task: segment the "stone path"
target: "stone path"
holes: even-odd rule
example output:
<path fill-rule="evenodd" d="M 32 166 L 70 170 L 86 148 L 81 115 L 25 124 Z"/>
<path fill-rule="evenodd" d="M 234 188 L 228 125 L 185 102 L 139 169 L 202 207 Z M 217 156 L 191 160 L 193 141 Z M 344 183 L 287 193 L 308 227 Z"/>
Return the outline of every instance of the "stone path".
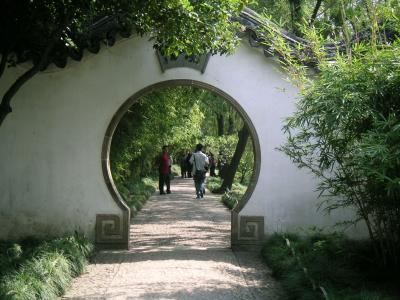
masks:
<path fill-rule="evenodd" d="M 230 213 L 219 201 L 219 196 L 207 193 L 203 199 L 195 199 L 193 181 L 189 179 L 174 179 L 171 187 L 172 195 L 153 195 L 131 223 L 131 248 L 126 251 L 103 251 L 97 254 L 92 264 L 88 265 L 87 272 L 75 280 L 72 287 L 62 299 L 210 299 L 214 300 L 225 299 L 280 299 L 281 291 L 271 277 L 267 268 L 261 261 L 258 253 L 234 252 L 230 249 Z"/>

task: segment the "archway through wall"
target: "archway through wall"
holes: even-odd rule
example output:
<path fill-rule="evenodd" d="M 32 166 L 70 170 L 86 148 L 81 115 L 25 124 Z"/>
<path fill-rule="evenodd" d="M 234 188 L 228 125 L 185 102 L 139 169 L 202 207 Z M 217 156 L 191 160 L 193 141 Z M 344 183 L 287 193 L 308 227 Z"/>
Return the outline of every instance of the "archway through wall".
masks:
<path fill-rule="evenodd" d="M 299 226 L 333 223 L 325 216 L 315 213 L 316 202 L 315 181 L 312 176 L 298 170 L 284 154 L 275 150 L 286 140 L 282 128 L 282 121 L 294 112 L 297 89 L 284 79 L 274 59 L 266 58 L 258 51 L 244 43 L 231 56 L 210 56 L 206 69 L 194 69 L 185 65 L 168 68 L 160 68 L 160 61 L 154 51 L 152 43 L 144 37 L 135 37 L 117 43 L 95 55 L 84 57 L 85 63 L 71 64 L 61 71 L 50 70 L 36 76 L 15 98 L 15 110 L 0 127 L 0 204 L 2 208 L 0 215 L 0 238 L 9 239 L 48 235 L 57 236 L 76 231 L 83 233 L 104 247 L 127 248 L 129 239 L 129 211 L 121 200 L 109 173 L 109 149 L 113 133 L 123 113 L 137 97 L 166 83 L 176 84 L 183 79 L 185 84 L 196 85 L 223 95 L 251 122 L 249 126 L 258 152 L 254 184 L 247 193 L 246 199 L 232 214 L 232 244 L 246 246 L 261 243 L 265 233 L 295 229 Z M 6 91 L 7 87 L 20 76 L 21 69 L 11 68 L 3 76 L 0 85 L 0 91 Z"/>
<path fill-rule="evenodd" d="M 185 79 L 176 79 L 159 82 L 146 87 L 142 89 L 127 99 L 114 115 L 108 127 L 104 138 L 101 155 L 102 155 L 102 167 L 104 179 L 112 198 L 118 206 L 122 209 L 123 213 L 122 224 L 119 224 L 123 231 L 121 244 L 129 245 L 130 210 L 117 188 L 112 175 L 110 160 L 111 146 L 114 134 L 121 120 L 136 101 L 142 97 L 152 92 L 164 89 L 168 87 L 191 86 L 212 92 L 232 106 L 239 115 L 248 129 L 250 134 L 254 156 L 253 169 L 246 191 L 242 198 L 231 212 L 232 216 L 231 228 L 232 244 L 234 244 L 239 228 L 239 222 L 235 221 L 238 215 L 249 200 L 256 186 L 259 176 L 261 161 L 261 151 L 258 136 L 255 128 L 251 120 L 247 114 L 237 101 L 227 93 L 212 85 L 200 81 Z M 108 238 L 102 238 L 101 231 L 104 231 L 104 224 L 108 222 L 112 223 L 119 222 L 111 215 L 97 215 L 97 226 L 96 234 L 97 242 L 100 246 L 109 247 L 114 245 L 118 247 L 118 244 L 114 243 Z M 113 226 L 109 225 L 109 235 L 112 235 Z"/>

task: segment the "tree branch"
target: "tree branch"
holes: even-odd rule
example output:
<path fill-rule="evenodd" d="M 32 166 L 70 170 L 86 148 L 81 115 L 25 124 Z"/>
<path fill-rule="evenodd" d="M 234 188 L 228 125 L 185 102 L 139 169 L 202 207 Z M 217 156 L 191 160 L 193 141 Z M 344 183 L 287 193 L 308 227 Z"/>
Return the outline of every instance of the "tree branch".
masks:
<path fill-rule="evenodd" d="M 310 19 L 309 26 L 312 26 L 313 25 L 316 18 L 318 14 L 318 12 L 322 3 L 323 0 L 317 0 L 316 4 L 313 11 L 312 15 Z"/>
<path fill-rule="evenodd" d="M 8 114 L 12 112 L 12 107 L 11 109 L 10 103 L 12 99 L 21 87 L 48 64 L 48 57 L 50 53 L 53 49 L 57 41 L 61 35 L 67 25 L 66 19 L 62 23 L 58 29 L 54 31 L 48 42 L 48 43 L 41 56 L 39 61 L 35 64 L 27 71 L 18 78 L 9 88 L 4 95 L 0 104 L 0 127 Z M 2 59 L 3 62 L 3 56 Z"/>
<path fill-rule="evenodd" d="M 245 123 L 243 126 L 239 132 L 238 135 L 239 138 L 236 146 L 235 151 L 230 163 L 223 180 L 221 187 L 220 187 L 212 192 L 216 193 L 223 193 L 226 191 L 231 189 L 237 169 L 246 147 L 247 141 L 250 135 L 250 133 Z"/>
<path fill-rule="evenodd" d="M 10 105 L 11 100 L 20 88 L 30 79 L 36 74 L 40 71 L 40 69 L 39 64 L 35 65 L 18 78 L 11 86 L 4 95 L 1 102 L 0 107 L 0 126 L 1 126 L 5 118 L 8 114 L 12 112 L 12 109 Z"/>
<path fill-rule="evenodd" d="M 2 55 L 0 63 L 0 79 L 3 74 L 6 66 L 6 65 L 9 53 L 9 52 L 7 49 Z"/>

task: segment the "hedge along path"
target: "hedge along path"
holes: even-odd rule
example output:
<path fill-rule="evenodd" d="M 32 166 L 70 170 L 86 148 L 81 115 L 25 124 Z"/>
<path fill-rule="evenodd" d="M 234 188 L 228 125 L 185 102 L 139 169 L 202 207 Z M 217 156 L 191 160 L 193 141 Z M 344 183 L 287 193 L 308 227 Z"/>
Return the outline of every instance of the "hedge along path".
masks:
<path fill-rule="evenodd" d="M 269 269 L 262 263 L 258 253 L 240 252 L 233 252 L 230 248 L 230 211 L 220 203 L 220 195 L 212 195 L 208 191 L 203 199 L 195 199 L 195 192 L 193 180 L 176 178 L 171 183 L 172 195 L 153 195 L 131 223 L 131 249 L 124 251 L 103 251 L 97 254 L 86 273 L 74 281 L 71 289 L 63 298 L 68 299 L 231 299 L 279 299 L 282 292 L 277 283 L 271 278 Z"/>

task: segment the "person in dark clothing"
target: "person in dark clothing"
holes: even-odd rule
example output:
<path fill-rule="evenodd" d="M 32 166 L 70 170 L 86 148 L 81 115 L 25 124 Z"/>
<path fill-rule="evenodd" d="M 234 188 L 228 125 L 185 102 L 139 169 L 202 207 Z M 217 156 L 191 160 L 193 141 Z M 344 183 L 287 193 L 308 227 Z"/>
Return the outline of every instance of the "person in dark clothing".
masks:
<path fill-rule="evenodd" d="M 186 155 L 184 152 L 180 160 L 181 176 L 181 178 L 186 178 L 187 176 L 187 170 Z"/>
<path fill-rule="evenodd" d="M 220 178 L 224 179 L 226 174 L 227 166 L 227 160 L 225 156 L 225 155 L 220 153 L 220 156 L 218 162 L 218 166 L 219 172 L 218 174 Z"/>
<path fill-rule="evenodd" d="M 209 158 L 210 173 L 210 176 L 215 177 L 216 175 L 215 171 L 216 167 L 216 161 L 214 156 L 211 152 Z"/>
<path fill-rule="evenodd" d="M 192 154 L 193 153 L 188 152 L 186 158 L 186 166 L 187 174 L 187 178 L 192 178 L 192 165 L 190 161 Z"/>
<path fill-rule="evenodd" d="M 169 194 L 171 193 L 170 186 L 170 182 L 171 164 L 171 160 L 170 155 L 169 155 L 167 146 L 163 146 L 162 151 L 158 158 L 159 180 L 159 187 L 160 195 L 165 194 L 164 189 L 164 185 L 166 185 L 166 193 Z"/>

